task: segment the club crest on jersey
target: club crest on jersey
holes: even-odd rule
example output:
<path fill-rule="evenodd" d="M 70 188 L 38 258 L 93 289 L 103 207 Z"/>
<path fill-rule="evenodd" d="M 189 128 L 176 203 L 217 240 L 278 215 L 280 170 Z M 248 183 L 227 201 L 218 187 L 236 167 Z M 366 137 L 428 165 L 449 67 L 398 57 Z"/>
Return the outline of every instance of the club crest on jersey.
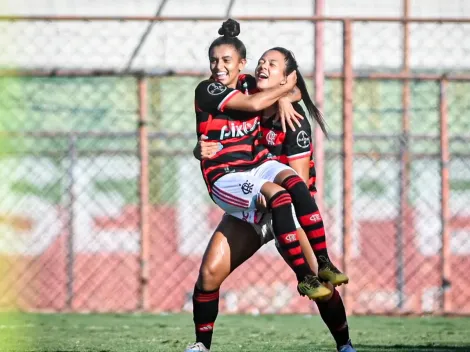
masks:
<path fill-rule="evenodd" d="M 272 130 L 267 133 L 266 138 L 267 144 L 270 145 L 274 146 L 276 140 L 277 134 L 273 131 Z"/>
<path fill-rule="evenodd" d="M 220 135 L 219 139 L 222 140 L 226 139 L 231 138 L 243 137 L 252 133 L 258 126 L 259 122 L 257 116 L 252 123 L 244 121 L 243 123 L 236 124 L 235 122 L 231 122 L 227 125 L 223 126 L 220 131 Z"/>
<path fill-rule="evenodd" d="M 297 136 L 297 145 L 302 148 L 308 148 L 310 145 L 310 139 L 306 132 L 305 131 L 301 131 Z"/>
<path fill-rule="evenodd" d="M 241 188 L 242 192 L 246 195 L 252 193 L 253 191 L 254 184 L 248 182 L 248 180 L 239 186 L 241 186 Z"/>
<path fill-rule="evenodd" d="M 212 95 L 219 95 L 223 93 L 227 88 L 226 86 L 218 82 L 212 82 L 207 88 L 208 93 Z"/>

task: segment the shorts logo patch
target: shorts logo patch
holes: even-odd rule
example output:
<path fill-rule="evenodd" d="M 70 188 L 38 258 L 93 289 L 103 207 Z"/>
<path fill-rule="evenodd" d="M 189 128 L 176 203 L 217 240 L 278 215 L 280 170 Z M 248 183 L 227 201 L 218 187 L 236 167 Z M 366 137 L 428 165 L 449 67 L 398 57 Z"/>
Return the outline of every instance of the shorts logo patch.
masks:
<path fill-rule="evenodd" d="M 248 180 L 239 186 L 241 186 L 241 188 L 242 192 L 246 195 L 252 193 L 253 191 L 254 184 L 248 182 Z"/>
<path fill-rule="evenodd" d="M 219 95 L 223 93 L 227 88 L 226 86 L 218 82 L 213 82 L 215 83 L 211 83 L 207 88 L 208 93 L 212 95 Z"/>

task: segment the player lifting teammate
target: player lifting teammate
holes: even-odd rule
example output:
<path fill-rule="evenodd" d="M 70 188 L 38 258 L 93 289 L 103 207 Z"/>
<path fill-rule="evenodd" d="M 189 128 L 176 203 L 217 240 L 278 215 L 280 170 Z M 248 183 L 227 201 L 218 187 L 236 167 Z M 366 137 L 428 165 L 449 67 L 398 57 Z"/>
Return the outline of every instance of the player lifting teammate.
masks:
<path fill-rule="evenodd" d="M 245 170 L 257 170 L 254 174 L 242 176 L 266 176 L 274 180 L 287 169 L 273 166 L 261 170 L 257 165 L 265 165 L 272 162 L 266 161 L 266 151 L 257 143 L 257 139 L 251 132 L 255 131 L 259 122 L 258 117 L 246 112 L 237 111 L 238 117 L 231 116 L 231 109 L 250 110 L 260 110 L 273 105 L 277 98 L 290 89 L 288 78 L 280 88 L 267 89 L 246 99 L 236 99 L 242 95 L 232 88 L 236 86 L 245 56 L 244 46 L 236 37 L 224 35 L 214 42 L 209 50 L 213 75 L 218 80 L 202 82 L 198 87 L 200 95 L 196 97 L 196 107 L 199 119 L 198 130 L 199 135 L 206 134 L 211 139 L 219 139 L 224 147 L 215 157 L 203 161 L 202 166 L 206 182 L 215 201 L 227 208 L 244 208 L 247 220 L 254 221 L 257 214 L 253 210 L 248 211 L 246 201 L 252 203 L 253 199 L 240 197 L 229 187 L 217 187 L 217 181 L 228 173 L 233 172 L 240 174 Z M 280 177 L 279 183 L 283 183 L 289 192 L 276 188 L 266 191 L 271 210 L 274 216 L 273 228 L 279 243 L 281 251 L 293 268 L 299 278 L 308 276 L 309 269 L 304 271 L 305 261 L 295 236 L 293 220 L 288 229 L 276 222 L 276 212 L 288 220 L 290 212 L 290 193 L 293 197 L 296 208 L 301 214 L 300 218 L 316 252 L 320 267 L 326 279 L 330 279 L 336 284 L 348 281 L 347 277 L 336 269 L 329 261 L 324 243 L 324 232 L 320 229 L 321 215 L 306 202 L 295 203 L 298 198 L 302 199 L 303 192 L 309 194 L 306 186 L 298 176 L 288 172 L 286 177 Z M 218 302 L 218 287 L 212 292 L 208 292 L 209 286 L 204 284 L 204 264 L 203 262 L 199 281 L 195 288 L 194 301 L 195 323 L 212 320 L 209 316 L 197 320 L 197 305 L 210 302 L 216 306 Z M 262 189 L 266 183 L 256 186 L 255 179 L 249 178 L 254 182 L 240 181 L 238 186 L 243 194 L 255 193 L 255 188 Z M 228 275 L 238 265 L 252 255 L 257 248 L 253 247 L 254 250 L 247 250 L 245 256 L 241 254 L 239 262 L 231 263 L 220 276 Z M 210 261 L 211 254 L 210 245 L 203 260 Z M 246 157 L 249 151 L 255 151 L 250 160 Z M 229 222 L 225 217 L 218 229 Z M 244 120 L 243 124 L 235 124 L 236 120 Z M 248 142 L 252 142 L 252 149 L 247 148 Z M 201 92 L 201 84 L 208 94 Z M 216 159 L 224 155 L 224 162 Z M 211 243 L 220 231 L 216 231 Z M 211 130 L 209 123 L 217 128 Z M 274 200 L 281 199 L 276 206 Z M 229 157 L 235 151 L 238 155 Z M 294 242 L 295 246 L 287 246 Z M 286 241 L 287 236 L 292 241 Z M 216 310 L 212 322 L 217 314 Z M 224 86 L 215 83 L 224 83 Z M 302 292 L 299 284 L 299 292 Z"/>

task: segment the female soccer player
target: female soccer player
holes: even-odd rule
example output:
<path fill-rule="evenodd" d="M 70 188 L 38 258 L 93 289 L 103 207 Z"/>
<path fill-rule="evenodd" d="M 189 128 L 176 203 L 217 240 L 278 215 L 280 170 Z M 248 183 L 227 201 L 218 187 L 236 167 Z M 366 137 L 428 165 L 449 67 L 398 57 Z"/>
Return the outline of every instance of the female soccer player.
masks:
<path fill-rule="evenodd" d="M 193 298 L 197 343 L 188 347 L 187 351 L 207 351 L 211 344 L 213 324 L 217 315 L 218 307 L 218 290 L 222 282 L 232 271 L 256 252 L 262 244 L 253 227 L 245 222 L 230 216 L 224 216 L 209 244 L 204 257 Z M 330 285 L 333 292 L 329 300 L 317 303 L 322 316 L 333 334 L 341 351 L 354 351 L 348 343 L 349 338 L 344 307 L 336 290 Z M 257 71 L 260 88 L 266 90 L 280 84 L 285 77 L 286 63 L 278 58 L 277 64 L 269 61 L 271 66 L 277 66 L 277 74 L 279 78 L 277 82 L 274 70 Z M 292 161 L 293 164 L 297 164 L 301 170 L 309 170 L 310 156 L 310 133 L 306 134 L 306 127 L 297 132 L 296 142 L 301 144 L 299 148 L 308 148 L 307 155 L 303 149 L 299 154 L 303 154 L 302 162 L 307 164 L 307 168 L 301 163 L 299 158 L 295 158 L 297 162 Z M 311 236 L 315 245 L 319 233 L 323 232 L 323 225 L 318 213 L 315 217 L 319 220 L 314 231 L 317 236 Z M 264 134 L 264 140 L 268 146 L 276 143 L 282 142 L 282 138 L 272 139 L 273 135 L 268 132 Z M 246 76 L 241 76 L 239 80 L 239 88 L 245 87 L 246 91 L 251 90 L 248 86 L 249 80 L 242 81 Z M 302 94 L 303 98 L 309 96 L 302 79 L 298 84 L 303 89 Z M 313 252 L 307 241 L 302 242 L 305 252 Z M 218 148 L 218 143 L 209 144 L 208 148 Z M 278 144 L 271 152 L 275 153 L 280 151 Z M 310 264 L 314 266 L 311 254 L 307 259 Z M 308 107 L 310 112 L 312 107 L 316 109 L 309 98 L 310 103 Z M 265 85 L 269 80 L 269 87 L 263 87 L 262 80 Z M 341 273 L 332 271 L 336 276 Z M 316 110 L 316 117 L 321 117 Z M 297 107 L 298 111 L 302 113 L 304 112 Z M 307 239 L 304 232 L 303 238 Z M 294 146 L 290 150 L 295 151 Z M 303 139 L 304 135 L 309 137 Z"/>
<path fill-rule="evenodd" d="M 251 223 L 257 222 L 254 211 L 257 196 L 261 193 L 266 199 L 273 216 L 273 230 L 279 243 L 279 247 L 296 274 L 298 281 L 298 290 L 301 295 L 314 299 L 328 295 L 330 291 L 321 284 L 308 265 L 297 240 L 295 223 L 291 208 L 293 203 L 302 225 L 307 231 L 312 231 L 317 219 L 308 189 L 291 168 L 272 159 L 272 155 L 258 141 L 259 131 L 260 111 L 272 105 L 296 85 L 295 70 L 280 85 L 252 95 L 243 95 L 236 87 L 240 73 L 246 62 L 246 50 L 242 42 L 235 36 L 239 34 L 239 23 L 227 21 L 219 32 L 224 35 L 215 40 L 209 48 L 210 65 L 213 79 L 202 81 L 195 90 L 195 104 L 198 137 L 205 135 L 210 139 L 220 141 L 224 148 L 213 157 L 201 161 L 201 169 L 210 195 L 214 202 L 227 212 L 235 214 Z M 324 262 L 324 266 L 332 266 L 329 261 L 325 241 L 313 248 L 318 261 Z M 296 202 L 292 203 L 291 195 Z M 245 212 L 249 217 L 244 217 Z"/>
<path fill-rule="evenodd" d="M 330 262 L 326 246 L 325 237 L 316 230 L 321 219 L 318 209 L 302 179 L 289 166 L 270 159 L 272 155 L 258 142 L 259 111 L 272 105 L 282 96 L 294 87 L 297 68 L 293 66 L 279 86 L 265 89 L 255 95 L 242 95 L 236 87 L 240 73 L 246 62 L 246 51 L 242 42 L 235 37 L 239 32 L 238 22 L 226 21 L 221 30 L 224 35 L 213 42 L 209 49 L 210 64 L 213 76 L 217 80 L 205 80 L 198 85 L 195 91 L 195 102 L 198 136 L 206 135 L 208 139 L 220 141 L 224 148 L 211 158 L 202 160 L 201 167 L 210 196 L 216 204 L 228 213 L 252 223 L 259 222 L 256 216 L 256 199 L 260 193 L 266 198 L 273 217 L 273 229 L 280 248 L 293 267 L 299 282 L 299 293 L 313 299 L 327 294 L 321 285 L 310 280 L 310 270 L 296 238 L 295 223 L 289 207 L 293 205 L 298 221 L 309 237 L 315 239 L 312 248 L 319 264 L 319 276 L 335 285 L 348 282 L 347 276 L 338 271 Z M 236 25 L 227 29 L 227 23 Z"/>

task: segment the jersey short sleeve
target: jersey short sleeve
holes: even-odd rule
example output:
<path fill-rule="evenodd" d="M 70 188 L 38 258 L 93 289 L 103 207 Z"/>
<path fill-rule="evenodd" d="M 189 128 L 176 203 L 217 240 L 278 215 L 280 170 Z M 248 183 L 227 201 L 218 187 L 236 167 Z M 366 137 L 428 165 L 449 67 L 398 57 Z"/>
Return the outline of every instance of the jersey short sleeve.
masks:
<path fill-rule="evenodd" d="M 195 102 L 197 107 L 202 110 L 208 112 L 212 113 L 216 111 L 224 111 L 225 106 L 231 98 L 240 92 L 238 90 L 230 88 L 218 82 L 211 80 L 205 80 L 200 83 L 195 90 Z"/>
<path fill-rule="evenodd" d="M 289 128 L 287 128 L 285 139 L 283 143 L 283 155 L 287 156 L 288 160 L 294 160 L 300 158 L 306 157 L 311 155 L 312 148 L 312 144 L 311 129 L 310 124 L 303 109 L 299 104 L 293 104 L 295 110 L 305 118 L 299 122 L 301 122 L 301 127 L 296 126 L 296 130 L 294 132 Z"/>

